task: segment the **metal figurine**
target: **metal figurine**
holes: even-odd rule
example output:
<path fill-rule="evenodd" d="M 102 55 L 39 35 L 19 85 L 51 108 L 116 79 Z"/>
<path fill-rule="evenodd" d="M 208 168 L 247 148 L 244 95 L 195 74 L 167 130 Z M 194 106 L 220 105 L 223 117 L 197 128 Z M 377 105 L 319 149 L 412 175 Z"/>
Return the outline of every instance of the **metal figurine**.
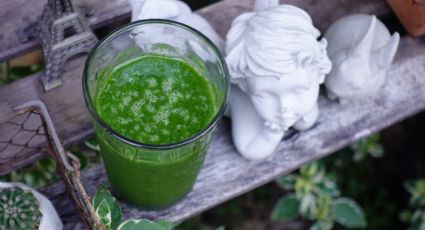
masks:
<path fill-rule="evenodd" d="M 71 57 L 80 53 L 89 52 L 94 45 L 99 41 L 79 13 L 75 12 L 70 0 L 48 0 L 47 4 L 44 9 L 42 16 L 38 20 L 37 25 L 38 35 L 42 45 L 46 63 L 46 70 L 42 80 L 44 88 L 47 91 L 61 85 L 61 79 L 60 75 L 65 62 Z"/>

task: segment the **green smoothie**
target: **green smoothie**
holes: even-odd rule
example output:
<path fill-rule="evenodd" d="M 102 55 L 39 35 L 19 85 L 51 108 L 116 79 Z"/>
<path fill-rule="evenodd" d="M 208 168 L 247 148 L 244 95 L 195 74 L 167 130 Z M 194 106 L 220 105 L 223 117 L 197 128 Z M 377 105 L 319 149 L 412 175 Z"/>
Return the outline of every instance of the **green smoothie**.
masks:
<path fill-rule="evenodd" d="M 179 142 L 191 137 L 201 131 L 210 123 L 217 111 L 214 101 L 213 92 L 208 81 L 202 76 L 190 65 L 181 59 L 152 54 L 138 57 L 117 66 L 105 77 L 99 87 L 95 102 L 96 109 L 101 118 L 116 132 L 136 142 L 147 144 L 170 144 Z M 183 197 L 190 189 L 202 164 L 212 134 L 207 135 L 194 142 L 178 149 L 162 150 L 157 150 L 145 148 L 135 148 L 107 135 L 105 130 L 97 125 L 96 132 L 110 183 L 121 197 L 135 204 L 150 207 L 158 207 L 170 204 Z"/>

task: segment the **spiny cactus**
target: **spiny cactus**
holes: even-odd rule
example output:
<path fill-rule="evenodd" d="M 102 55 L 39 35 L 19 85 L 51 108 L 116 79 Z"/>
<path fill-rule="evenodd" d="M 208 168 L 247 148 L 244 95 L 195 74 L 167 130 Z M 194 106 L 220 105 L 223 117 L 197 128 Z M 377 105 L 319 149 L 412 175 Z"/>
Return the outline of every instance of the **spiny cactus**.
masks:
<path fill-rule="evenodd" d="M 0 189 L 0 230 L 36 229 L 38 229 L 38 225 L 40 221 L 41 217 L 41 213 L 39 209 L 39 202 L 30 191 L 26 191 L 20 188 L 14 187 L 12 188 L 8 188 Z"/>

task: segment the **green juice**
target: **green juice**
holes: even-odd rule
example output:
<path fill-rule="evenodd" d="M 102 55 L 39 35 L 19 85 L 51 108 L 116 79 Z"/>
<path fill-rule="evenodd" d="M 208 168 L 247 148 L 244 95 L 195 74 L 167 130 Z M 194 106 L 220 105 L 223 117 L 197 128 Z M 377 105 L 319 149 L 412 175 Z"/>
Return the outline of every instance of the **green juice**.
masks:
<path fill-rule="evenodd" d="M 95 102 L 96 110 L 104 122 L 116 132 L 129 139 L 139 143 L 156 145 L 177 143 L 193 136 L 201 131 L 211 122 L 217 111 L 212 90 L 208 81 L 186 62 L 180 59 L 158 55 L 144 55 L 121 64 L 113 69 L 103 80 L 99 87 Z M 139 148 L 126 144 L 110 135 L 101 127 L 97 124 L 96 133 L 110 183 L 120 196 L 134 204 L 150 207 L 159 207 L 168 205 L 180 199 L 191 189 L 201 166 L 213 132 L 207 134 L 196 141 L 176 149 L 160 150 L 145 148 Z"/>

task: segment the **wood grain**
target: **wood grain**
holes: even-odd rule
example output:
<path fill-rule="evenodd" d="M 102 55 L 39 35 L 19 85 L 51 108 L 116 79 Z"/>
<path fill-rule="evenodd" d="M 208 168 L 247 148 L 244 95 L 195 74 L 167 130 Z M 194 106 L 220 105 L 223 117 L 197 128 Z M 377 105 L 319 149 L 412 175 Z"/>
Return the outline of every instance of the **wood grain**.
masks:
<path fill-rule="evenodd" d="M 0 101 L 5 101 L 13 106 L 17 106 L 27 101 L 34 99 L 39 99 L 45 103 L 53 121 L 59 136 L 65 145 L 69 145 L 88 137 L 92 132 L 92 128 L 90 122 L 90 117 L 85 105 L 83 97 L 81 84 L 82 66 L 86 57 L 85 56 L 74 59 L 67 64 L 63 76 L 63 86 L 45 93 L 40 81 L 41 73 L 39 73 L 0 87 Z M 23 158 L 19 156 L 15 156 L 16 161 L 0 161 L 0 175 L 3 175 L 20 167 L 28 165 L 42 157 L 43 152 L 32 152 L 32 157 Z M 29 152 L 22 151 L 18 155 L 26 156 Z M 40 144 L 42 145 L 46 142 Z"/>
<path fill-rule="evenodd" d="M 329 0 L 325 1 L 311 0 L 280 0 L 280 4 L 290 4 L 299 7 L 309 13 L 316 27 L 323 32 L 331 23 L 345 15 L 356 13 L 374 14 L 378 16 L 382 16 L 388 14 L 390 11 L 384 0 L 358 0 L 354 1 L 350 0 Z M 198 13 L 208 19 L 208 20 L 222 37 L 225 37 L 229 29 L 234 18 L 244 12 L 251 11 L 254 0 L 227 0 L 200 10 Z"/>
<path fill-rule="evenodd" d="M 35 22 L 36 22 L 38 16 L 42 15 L 43 8 L 47 1 L 45 0 L 30 1 L 22 0 L 14 0 L 10 1 L 2 1 L 0 4 L 0 18 L 1 22 L 0 45 L 0 62 L 10 59 L 24 53 L 32 50 L 40 44 L 36 39 L 32 38 L 26 41 L 21 39 L 19 34 Z M 72 0 L 73 4 L 76 10 L 86 17 L 90 26 L 95 29 L 112 22 L 120 18 L 129 17 L 130 8 L 126 0 Z"/>
<path fill-rule="evenodd" d="M 418 112 L 425 108 L 425 95 L 423 91 L 425 84 L 425 47 L 419 41 L 406 37 L 401 40 L 400 48 L 393 66 L 389 72 L 387 82 L 377 95 L 369 100 L 355 102 L 343 105 L 331 101 L 321 96 L 319 102 L 321 111 L 317 125 L 309 130 L 301 132 L 295 132 L 281 142 L 275 154 L 263 161 L 248 161 L 240 157 L 233 146 L 230 134 L 230 121 L 226 118 L 221 123 L 193 190 L 185 199 L 168 209 L 152 212 L 140 210 L 122 202 L 124 218 L 136 218 L 165 219 L 177 222 L 188 218 L 271 181 L 280 176 L 289 173 L 303 164 L 320 158 L 360 138 L 384 128 Z M 77 219 L 74 209 L 65 198 L 66 194 L 62 183 L 57 183 L 43 190 L 52 200 L 66 224 L 67 229 L 78 228 Z M 103 165 L 97 165 L 82 173 L 83 182 L 89 194 L 93 194 L 97 186 L 106 181 Z"/>
<path fill-rule="evenodd" d="M 81 84 L 82 70 L 86 56 L 81 56 L 72 60 L 66 64 L 62 78 L 64 80 L 63 86 L 45 93 L 39 81 L 42 73 L 38 73 L 34 75 L 0 87 L 0 101 L 5 101 L 15 106 L 32 99 L 40 99 L 45 103 L 56 127 L 59 136 L 66 145 L 77 142 L 91 135 L 92 131 L 89 115 L 84 103 Z M 355 4 L 347 0 L 336 0 L 319 3 L 312 0 L 288 0 L 282 2 L 296 5 L 310 13 L 318 28 L 326 28 L 333 21 L 345 14 L 356 12 L 382 14 L 389 11 L 383 0 L 370 1 L 366 0 L 359 0 Z M 219 33 L 224 37 L 230 27 L 231 21 L 238 15 L 251 9 L 253 0 L 226 0 L 203 9 L 198 12 L 207 19 Z M 77 8 L 91 14 L 90 21 L 92 25 L 104 24 L 122 16 L 129 10 L 125 0 L 114 1 L 108 0 L 108 4 L 99 4 L 101 7 L 94 7 L 97 1 L 84 2 L 80 0 L 74 1 Z M 38 4 L 43 1 L 36 1 L 34 7 L 29 7 L 27 3 L 20 0 L 4 2 L 6 7 L 0 9 L 1 15 L 5 14 L 6 19 L 5 30 L 10 32 L 13 27 L 9 19 L 16 16 L 4 10 L 6 8 L 21 7 L 23 14 L 29 17 L 37 15 Z M 16 156 L 17 161 L 0 161 L 0 175 L 3 175 L 20 167 L 28 165 L 42 157 L 44 153 L 38 152 L 32 152 L 32 158 Z M 0 48 L 8 42 L 17 42 L 13 38 L 13 33 L 5 33 L 6 37 L 2 39 L 0 35 Z M 332 12 L 339 8 L 338 14 L 328 14 L 325 12 Z M 17 19 L 15 23 L 25 23 L 23 18 Z M 25 156 L 29 153 L 22 151 L 20 155 Z M 313 10 L 316 8 L 321 10 Z"/>
<path fill-rule="evenodd" d="M 193 190 L 184 200 L 165 210 L 154 212 L 146 212 L 123 204 L 124 218 L 133 218 L 168 219 L 174 221 L 181 221 L 212 207 L 264 184 L 297 168 L 304 163 L 320 158 L 359 138 L 381 129 L 425 109 L 425 95 L 422 91 L 425 86 L 425 54 L 424 45 L 417 40 L 409 38 L 403 38 L 393 67 L 390 71 L 386 85 L 374 99 L 343 105 L 320 98 L 321 114 L 317 125 L 308 131 L 293 133 L 282 142 L 273 156 L 263 161 L 249 162 L 240 157 L 234 149 L 230 135 L 229 120 L 224 119 L 218 130 L 203 167 Z M 86 57 L 82 56 L 69 62 L 65 69 L 63 86 L 48 92 L 44 92 L 38 80 L 40 73 L 0 88 L 0 100 L 5 100 L 15 106 L 34 98 L 39 98 L 45 103 L 57 128 L 59 135 L 65 144 L 77 142 L 92 134 L 89 115 L 84 103 L 81 90 L 81 81 L 82 65 Z M 320 1 L 293 0 L 284 2 L 295 4 L 306 10 L 311 14 L 316 26 L 323 31 L 335 20 L 348 13 L 374 13 L 379 15 L 387 13 L 388 9 L 382 0 L 373 1 L 365 0 L 354 1 L 344 0 Z M 253 1 L 227 0 L 201 10 L 200 14 L 206 17 L 223 37 L 229 28 L 232 20 L 241 13 L 250 10 Z M 79 221 L 74 208 L 67 197 L 63 183 L 59 182 L 42 190 L 52 201 L 60 213 L 67 229 L 80 229 Z M 102 165 L 96 165 L 82 173 L 82 179 L 90 195 L 94 193 L 96 187 L 107 179 Z"/>
<path fill-rule="evenodd" d="M 0 36 L 0 62 L 7 60 L 32 50 L 39 46 L 39 42 L 35 39 L 24 40 L 18 35 L 36 21 L 37 17 L 42 14 L 43 8 L 47 1 L 43 0 L 31 1 L 31 3 L 25 0 L 15 0 L 11 1 L 2 1 L 0 8 L 1 31 Z M 302 0 L 281 0 L 281 3 L 293 4 L 302 8 L 311 14 L 314 21 L 319 21 L 318 25 L 319 29 L 327 28 L 330 22 L 346 14 L 356 12 L 373 13 L 381 15 L 389 11 L 383 0 L 359 0 L 355 1 L 345 0 L 332 1 Z M 121 18 L 128 18 L 130 14 L 130 9 L 127 0 L 72 0 L 76 10 L 86 17 L 90 26 L 94 29 L 101 27 Z M 205 8 L 199 12 L 208 18 L 223 37 L 230 27 L 231 19 L 240 13 L 251 10 L 252 0 L 232 0 Z M 332 14 L 325 14 L 321 12 L 332 12 Z"/>

